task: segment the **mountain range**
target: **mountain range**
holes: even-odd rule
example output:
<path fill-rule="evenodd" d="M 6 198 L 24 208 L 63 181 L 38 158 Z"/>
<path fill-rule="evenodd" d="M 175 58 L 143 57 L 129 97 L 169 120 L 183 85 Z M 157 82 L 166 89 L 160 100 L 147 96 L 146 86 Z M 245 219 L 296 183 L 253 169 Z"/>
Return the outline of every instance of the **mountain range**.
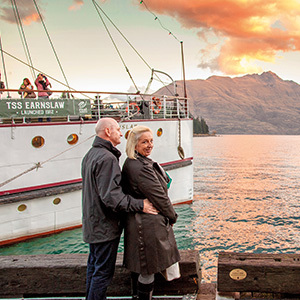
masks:
<path fill-rule="evenodd" d="M 210 132 L 214 131 L 218 134 L 267 134 L 290 135 L 296 135 L 300 134 L 300 85 L 293 81 L 289 81 L 281 79 L 274 73 L 269 71 L 261 74 L 246 75 L 242 77 L 234 77 L 212 76 L 205 80 L 187 80 L 186 85 L 187 95 L 189 99 L 190 110 L 194 117 L 203 117 L 209 127 Z M 177 81 L 177 89 L 182 96 L 183 85 L 183 81 Z M 165 86 L 157 92 L 169 95 L 171 95 Z M 172 85 L 168 88 L 173 90 Z"/>

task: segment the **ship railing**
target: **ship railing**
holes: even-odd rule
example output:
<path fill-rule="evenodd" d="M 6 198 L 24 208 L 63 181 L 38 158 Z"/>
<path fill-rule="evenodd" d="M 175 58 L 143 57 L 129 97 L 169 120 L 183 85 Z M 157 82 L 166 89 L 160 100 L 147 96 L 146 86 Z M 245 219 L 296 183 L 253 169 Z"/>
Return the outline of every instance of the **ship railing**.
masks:
<path fill-rule="evenodd" d="M 164 97 L 153 97 L 153 96 L 148 99 L 144 97 L 143 98 L 137 97 L 133 99 L 129 97 L 126 101 L 119 101 L 109 102 L 105 99 L 101 101 L 99 100 L 95 100 L 92 106 L 92 118 L 115 116 L 119 116 L 124 119 L 157 119 L 161 118 L 165 119 L 170 118 L 189 118 L 188 107 L 188 102 L 184 99 L 175 98 L 163 96 Z"/>
<path fill-rule="evenodd" d="M 87 97 L 74 98 L 75 92 L 58 91 L 52 91 L 53 95 L 48 99 L 33 98 L 35 99 L 7 98 L 2 97 L 0 101 L 0 123 L 27 123 L 42 122 L 46 121 L 51 122 L 64 122 L 95 120 L 105 117 L 112 117 L 119 120 L 140 119 L 150 119 L 189 118 L 189 114 L 188 99 L 183 97 L 176 96 L 141 94 L 137 94 L 110 92 L 76 92 L 82 94 L 88 94 Z M 11 111 L 11 115 L 6 111 L 8 107 L 13 107 L 10 103 L 14 103 L 14 107 L 20 107 L 24 106 L 26 101 L 26 108 L 34 107 L 36 101 L 52 103 L 51 105 L 57 102 L 61 103 L 65 102 L 65 107 L 71 108 L 54 114 L 49 110 L 34 110 L 27 109 L 26 111 L 19 109 L 19 111 Z M 73 107 L 82 105 L 85 107 L 85 111 L 76 109 L 72 112 Z M 0 90 L 0 92 L 7 91 L 17 92 L 20 90 Z M 62 93 L 60 97 L 54 94 L 58 92 Z M 91 93 L 95 94 L 90 96 Z"/>

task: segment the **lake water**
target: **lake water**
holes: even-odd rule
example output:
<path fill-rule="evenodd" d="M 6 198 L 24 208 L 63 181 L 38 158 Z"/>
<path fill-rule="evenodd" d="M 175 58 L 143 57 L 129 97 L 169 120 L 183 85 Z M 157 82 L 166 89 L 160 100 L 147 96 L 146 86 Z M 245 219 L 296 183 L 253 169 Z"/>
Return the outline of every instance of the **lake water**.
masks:
<path fill-rule="evenodd" d="M 190 205 L 175 206 L 176 210 L 179 215 L 178 221 L 174 226 L 177 241 L 179 249 L 195 249 L 200 252 L 202 265 L 203 281 L 208 282 L 216 282 L 218 251 L 227 251 L 265 253 L 291 253 L 300 252 L 300 136 L 272 136 L 227 135 L 214 137 L 194 137 L 194 202 Z M 0 255 L 30 254 L 88 253 L 88 246 L 82 242 L 81 228 L 48 237 L 33 240 L 8 247 L 0 248 Z M 122 251 L 122 241 L 119 250 Z"/>

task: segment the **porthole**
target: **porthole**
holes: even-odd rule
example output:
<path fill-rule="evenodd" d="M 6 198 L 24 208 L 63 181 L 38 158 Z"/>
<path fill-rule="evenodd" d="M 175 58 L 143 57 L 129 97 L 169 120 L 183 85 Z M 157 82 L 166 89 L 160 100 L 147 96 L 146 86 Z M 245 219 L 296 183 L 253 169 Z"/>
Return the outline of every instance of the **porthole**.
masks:
<path fill-rule="evenodd" d="M 163 133 L 163 129 L 161 128 L 160 127 L 157 131 L 157 136 L 160 137 Z"/>
<path fill-rule="evenodd" d="M 37 136 L 33 138 L 32 141 L 32 146 L 36 148 L 39 148 L 43 146 L 45 142 L 45 139 L 41 136 Z"/>
<path fill-rule="evenodd" d="M 22 212 L 26 210 L 27 208 L 28 207 L 24 204 L 20 204 L 22 205 L 19 205 L 17 209 L 18 209 L 18 211 Z"/>
<path fill-rule="evenodd" d="M 76 134 L 70 134 L 67 139 L 67 142 L 71 145 L 76 144 L 78 141 L 78 135 Z"/>
<path fill-rule="evenodd" d="M 57 205 L 61 203 L 61 199 L 60 198 L 56 198 L 53 200 L 53 204 L 56 205 Z"/>
<path fill-rule="evenodd" d="M 130 130 L 128 130 L 125 134 L 125 139 L 127 139 L 130 132 Z"/>

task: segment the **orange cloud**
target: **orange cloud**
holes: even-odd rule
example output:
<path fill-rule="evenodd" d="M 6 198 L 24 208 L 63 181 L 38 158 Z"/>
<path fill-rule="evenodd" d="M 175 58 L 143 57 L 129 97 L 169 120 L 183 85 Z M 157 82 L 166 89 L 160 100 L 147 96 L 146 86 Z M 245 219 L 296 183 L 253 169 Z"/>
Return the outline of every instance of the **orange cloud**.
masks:
<path fill-rule="evenodd" d="M 32 23 L 30 22 L 35 22 L 39 21 L 40 18 L 39 17 L 38 13 L 34 13 L 30 15 L 24 17 L 22 21 L 23 21 L 24 25 L 29 25 Z"/>
<path fill-rule="evenodd" d="M 18 9 L 18 12 L 22 21 L 23 21 L 24 25 L 28 25 L 32 22 L 34 22 L 39 21 L 39 17 L 37 12 L 33 3 L 33 1 L 29 0 L 23 0 L 21 1 L 16 1 L 16 5 Z M 5 21 L 11 23 L 16 23 L 16 19 L 14 11 L 12 7 L 11 1 L 7 0 L 1 0 L 0 9 L 0 18 Z"/>
<path fill-rule="evenodd" d="M 73 6 L 72 4 L 69 8 L 69 10 L 79 10 L 82 6 L 84 4 L 83 0 L 73 0 Z"/>
<path fill-rule="evenodd" d="M 258 72 L 260 71 L 256 64 L 257 61 L 269 62 L 274 62 L 281 52 L 300 51 L 300 0 L 197 0 L 167 0 L 163 1 L 159 0 L 153 0 L 149 1 L 145 0 L 148 9 L 157 14 L 162 14 L 171 16 L 177 19 L 185 28 L 198 29 L 198 36 L 207 43 L 207 48 L 201 49 L 202 59 L 198 66 L 221 71 L 226 74 L 238 74 Z M 218 44 L 218 52 L 214 51 L 215 57 L 211 57 L 211 52 L 212 48 L 216 49 Z M 210 43 L 213 39 L 214 43 Z"/>

